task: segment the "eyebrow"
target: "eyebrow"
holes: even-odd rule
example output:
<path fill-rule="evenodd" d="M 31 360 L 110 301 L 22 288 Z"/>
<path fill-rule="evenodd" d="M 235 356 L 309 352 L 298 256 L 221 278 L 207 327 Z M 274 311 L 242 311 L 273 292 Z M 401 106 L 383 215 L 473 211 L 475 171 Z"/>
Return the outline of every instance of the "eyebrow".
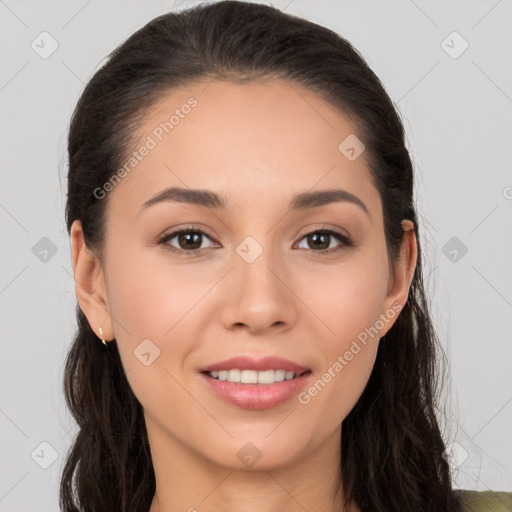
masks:
<path fill-rule="evenodd" d="M 196 189 L 184 189 L 176 187 L 170 187 L 160 192 L 156 195 L 145 202 L 142 207 L 140 213 L 151 206 L 163 202 L 178 202 L 202 206 L 213 209 L 226 209 L 228 203 L 225 198 L 212 191 Z M 337 202 L 348 202 L 357 205 L 369 216 L 369 212 L 365 204 L 356 196 L 343 189 L 334 189 L 328 190 L 302 193 L 293 197 L 290 203 L 290 209 L 293 211 L 300 211 L 318 207 Z"/>

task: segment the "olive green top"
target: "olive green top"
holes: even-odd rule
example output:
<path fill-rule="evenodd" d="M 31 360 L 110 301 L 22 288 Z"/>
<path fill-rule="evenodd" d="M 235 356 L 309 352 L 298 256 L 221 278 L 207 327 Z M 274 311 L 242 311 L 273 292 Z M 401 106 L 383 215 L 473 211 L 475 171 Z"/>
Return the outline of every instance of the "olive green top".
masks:
<path fill-rule="evenodd" d="M 490 491 L 455 490 L 455 493 L 460 497 L 463 511 L 466 512 L 512 512 L 512 492 Z"/>

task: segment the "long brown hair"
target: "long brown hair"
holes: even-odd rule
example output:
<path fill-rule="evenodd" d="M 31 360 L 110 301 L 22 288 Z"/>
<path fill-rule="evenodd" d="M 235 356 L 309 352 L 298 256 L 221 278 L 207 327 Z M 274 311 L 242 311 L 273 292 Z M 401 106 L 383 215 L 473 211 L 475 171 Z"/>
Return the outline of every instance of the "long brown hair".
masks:
<path fill-rule="evenodd" d="M 134 143 L 134 134 L 149 107 L 174 88 L 201 79 L 223 79 L 239 83 L 277 77 L 308 88 L 353 118 L 367 152 L 372 178 L 382 200 L 386 246 L 391 262 L 397 259 L 403 236 L 401 221 L 405 218 L 414 222 L 419 254 L 408 299 L 393 327 L 380 342 L 374 368 L 364 392 L 343 423 L 338 486 L 344 493 L 347 505 L 353 499 L 361 511 L 458 511 L 458 502 L 452 490 L 449 465 L 443 457 L 445 447 L 436 416 L 439 378 L 444 356 L 432 324 L 423 282 L 419 227 L 413 200 L 413 169 L 399 115 L 378 78 L 348 41 L 329 29 L 266 5 L 237 1 L 220 1 L 162 15 L 149 22 L 114 50 L 86 86 L 71 118 L 68 143 L 69 165 L 66 217 L 68 233 L 74 220 L 81 220 L 87 246 L 101 255 L 104 239 L 105 204 L 94 194 L 119 168 Z M 99 341 L 81 310 L 77 305 L 78 330 L 66 359 L 64 382 L 65 399 L 80 429 L 68 453 L 61 480 L 60 503 L 63 512 L 144 512 L 150 509 L 156 486 L 142 407 L 135 397 L 126 378 L 115 339 L 105 348 Z"/>

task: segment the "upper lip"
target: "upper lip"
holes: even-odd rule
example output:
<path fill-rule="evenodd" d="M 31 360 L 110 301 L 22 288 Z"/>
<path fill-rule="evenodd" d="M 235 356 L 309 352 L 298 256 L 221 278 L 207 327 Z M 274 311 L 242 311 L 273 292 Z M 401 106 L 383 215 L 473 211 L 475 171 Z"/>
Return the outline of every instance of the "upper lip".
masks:
<path fill-rule="evenodd" d="M 258 359 L 247 356 L 238 356 L 208 366 L 201 369 L 202 372 L 207 372 L 236 369 L 245 369 L 259 371 L 283 369 L 281 370 L 292 371 L 297 374 L 301 374 L 309 370 L 309 369 L 292 361 L 276 356 L 269 356 Z"/>

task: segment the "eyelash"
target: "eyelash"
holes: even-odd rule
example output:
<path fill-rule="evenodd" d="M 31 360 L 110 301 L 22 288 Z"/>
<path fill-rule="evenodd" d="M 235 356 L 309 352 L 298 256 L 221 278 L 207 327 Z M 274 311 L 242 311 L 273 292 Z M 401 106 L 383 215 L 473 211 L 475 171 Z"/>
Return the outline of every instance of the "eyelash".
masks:
<path fill-rule="evenodd" d="M 165 249 L 175 253 L 179 253 L 189 257 L 197 256 L 207 249 L 197 249 L 188 251 L 171 246 L 167 242 L 182 233 L 197 233 L 205 236 L 211 239 L 211 238 L 207 233 L 200 229 L 191 227 L 185 227 L 170 233 L 162 237 L 158 242 L 158 244 L 164 245 Z M 326 229 L 318 228 L 304 234 L 299 241 L 306 237 L 317 233 L 330 235 L 342 242 L 341 246 L 335 249 L 327 249 L 316 251 L 312 249 L 306 249 L 318 254 L 331 254 L 336 253 L 347 247 L 355 245 L 350 237 L 342 233 L 332 229 Z"/>

